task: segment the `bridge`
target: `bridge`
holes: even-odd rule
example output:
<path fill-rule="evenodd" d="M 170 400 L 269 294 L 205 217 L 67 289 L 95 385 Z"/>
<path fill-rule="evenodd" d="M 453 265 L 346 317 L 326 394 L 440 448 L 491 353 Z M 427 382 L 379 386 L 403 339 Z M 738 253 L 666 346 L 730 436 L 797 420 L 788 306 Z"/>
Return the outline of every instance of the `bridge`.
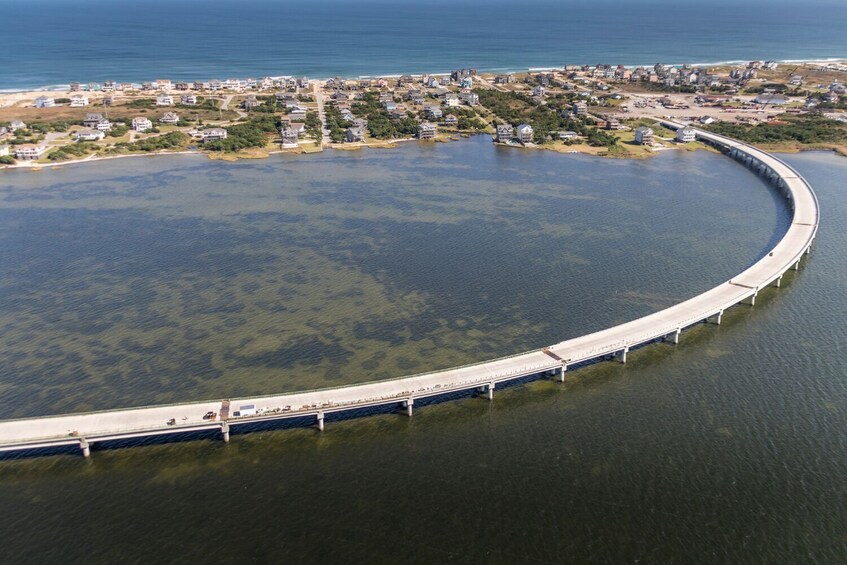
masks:
<path fill-rule="evenodd" d="M 812 188 L 793 168 L 774 156 L 733 139 L 696 129 L 698 140 L 717 148 L 764 178 L 779 191 L 792 215 L 792 221 L 783 237 L 757 262 L 731 279 L 697 296 L 668 308 L 632 321 L 555 344 L 545 348 L 490 361 L 402 378 L 317 390 L 230 400 L 186 403 L 0 421 L 0 452 L 23 452 L 73 446 L 89 457 L 92 444 L 161 436 L 166 439 L 194 432 L 217 433 L 225 441 L 229 441 L 231 431 L 255 429 L 259 425 L 287 420 L 310 423 L 322 431 L 327 417 L 362 413 L 375 408 L 397 408 L 412 416 L 415 405 L 470 392 L 482 394 L 491 399 L 497 386 L 525 379 L 546 377 L 564 381 L 566 372 L 576 366 L 597 360 L 614 359 L 625 364 L 630 349 L 654 342 L 663 341 L 677 344 L 684 329 L 704 322 L 720 324 L 725 310 L 740 304 L 754 305 L 759 292 L 769 285 L 779 287 L 786 271 L 799 269 L 802 258 L 811 250 L 819 224 L 819 204 Z M 677 130 L 684 125 L 671 121 L 663 121 L 662 126 Z"/>

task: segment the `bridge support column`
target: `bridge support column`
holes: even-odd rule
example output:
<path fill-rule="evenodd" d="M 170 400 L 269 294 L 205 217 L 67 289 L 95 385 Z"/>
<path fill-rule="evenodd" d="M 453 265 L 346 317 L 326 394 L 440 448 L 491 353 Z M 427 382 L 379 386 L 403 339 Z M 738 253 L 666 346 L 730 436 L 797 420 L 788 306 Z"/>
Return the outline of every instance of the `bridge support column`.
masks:
<path fill-rule="evenodd" d="M 773 287 L 780 288 L 781 286 L 781 282 L 783 275 L 779 275 L 775 280 L 773 284 L 775 286 Z"/>
<path fill-rule="evenodd" d="M 317 415 L 317 426 L 319 431 L 324 431 L 324 413 L 322 412 L 318 412 Z"/>
<path fill-rule="evenodd" d="M 673 332 L 664 336 L 662 340 L 675 344 L 675 345 L 679 343 L 679 338 L 681 334 L 681 329 L 678 329 Z"/>
<path fill-rule="evenodd" d="M 751 305 L 749 306 L 753 306 L 755 305 L 755 301 L 758 293 L 758 287 L 756 287 L 752 295 L 750 295 L 746 300 L 745 298 L 745 303 Z"/>
<path fill-rule="evenodd" d="M 411 397 L 405 401 L 404 404 L 408 416 L 411 417 L 413 414 L 413 407 L 414 401 Z"/>
<path fill-rule="evenodd" d="M 793 269 L 796 271 L 798 271 L 800 266 L 800 261 L 798 258 L 798 261 L 794 264 Z"/>
<path fill-rule="evenodd" d="M 487 388 L 487 397 L 489 400 L 493 400 L 493 393 L 495 386 L 495 382 L 490 382 Z"/>
<path fill-rule="evenodd" d="M 224 442 L 228 443 L 230 439 L 230 433 L 229 426 L 228 422 L 224 421 L 221 425 L 221 429 L 222 437 Z"/>
<path fill-rule="evenodd" d="M 560 368 L 559 371 L 559 379 L 558 379 L 560 383 L 564 383 L 565 379 L 565 373 L 567 369 L 567 364 L 563 363 Z"/>
<path fill-rule="evenodd" d="M 713 323 L 720 326 L 722 318 L 723 310 L 722 310 L 717 313 L 717 314 L 706 319 L 707 324 L 708 323 Z"/>
<path fill-rule="evenodd" d="M 84 438 L 80 438 L 80 448 L 84 457 L 89 459 L 90 455 L 90 445 L 88 441 Z"/>
<path fill-rule="evenodd" d="M 628 346 L 622 350 L 616 353 L 615 357 L 620 363 L 625 364 L 626 362 L 627 354 L 629 350 Z"/>

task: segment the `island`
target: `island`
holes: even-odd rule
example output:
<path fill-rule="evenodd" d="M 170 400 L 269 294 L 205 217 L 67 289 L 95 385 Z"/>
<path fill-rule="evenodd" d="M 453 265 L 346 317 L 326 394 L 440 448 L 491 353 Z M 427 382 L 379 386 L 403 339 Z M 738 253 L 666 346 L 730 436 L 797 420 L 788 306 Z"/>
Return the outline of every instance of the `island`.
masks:
<path fill-rule="evenodd" d="M 200 153 L 216 159 L 262 158 L 276 153 L 390 147 L 405 141 L 446 142 L 468 135 L 487 134 L 499 145 L 611 157 L 646 158 L 671 148 L 708 149 L 688 126 L 675 131 L 660 125 L 667 119 L 744 141 L 764 150 L 791 151 L 826 148 L 847 156 L 847 65 L 840 62 L 788 63 L 754 61 L 736 66 L 655 65 L 651 67 L 628 67 L 621 65 L 565 65 L 560 68 L 496 74 L 466 68 L 443 74 L 321 79 L 287 76 L 190 82 L 161 79 L 140 84 L 112 81 L 68 84 L 66 90 L 0 93 L 0 168 L 33 168 L 138 155 Z"/>

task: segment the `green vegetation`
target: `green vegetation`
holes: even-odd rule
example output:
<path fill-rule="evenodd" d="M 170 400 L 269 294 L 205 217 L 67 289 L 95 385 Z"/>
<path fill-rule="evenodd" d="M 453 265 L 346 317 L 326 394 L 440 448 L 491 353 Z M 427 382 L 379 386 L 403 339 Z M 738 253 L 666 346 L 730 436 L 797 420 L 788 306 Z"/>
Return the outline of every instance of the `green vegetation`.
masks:
<path fill-rule="evenodd" d="M 304 126 L 306 133 L 315 138 L 319 144 L 322 140 L 322 126 L 317 112 L 307 112 Z"/>
<path fill-rule="evenodd" d="M 535 143 L 544 144 L 554 137 L 554 131 L 573 131 L 587 138 L 589 145 L 611 147 L 617 143 L 617 137 L 609 133 L 587 125 L 582 120 L 572 117 L 570 113 L 570 104 L 574 97 L 570 95 L 561 95 L 549 98 L 543 106 L 525 94 L 484 89 L 476 89 L 481 104 L 490 110 L 500 119 L 513 126 L 523 123 L 529 123 L 533 129 Z"/>
<path fill-rule="evenodd" d="M 334 143 L 344 142 L 345 138 L 346 128 L 352 126 L 351 122 L 342 119 L 340 112 L 336 106 L 332 105 L 328 105 L 325 110 L 327 128 L 330 133 L 330 140 Z"/>
<path fill-rule="evenodd" d="M 745 92 L 751 94 L 763 93 L 766 89 L 769 89 L 776 93 L 783 93 L 787 91 L 789 87 L 785 84 L 779 83 L 767 83 L 759 85 L 745 87 Z"/>
<path fill-rule="evenodd" d="M 452 114 L 456 116 L 458 121 L 456 127 L 458 130 L 473 131 L 485 131 L 487 126 L 485 122 L 479 118 L 479 117 L 473 109 L 465 107 L 451 107 L 444 111 L 445 115 Z"/>
<path fill-rule="evenodd" d="M 278 104 L 275 96 L 257 96 L 257 100 L 262 104 L 246 111 L 250 113 L 275 113 L 283 111 L 284 105 L 282 104 Z"/>
<path fill-rule="evenodd" d="M 0 156 L 0 164 L 7 165 L 12 165 L 16 163 L 16 162 L 15 158 L 9 155 L 4 155 L 6 156 Z"/>
<path fill-rule="evenodd" d="M 276 117 L 268 115 L 254 118 L 247 122 L 225 128 L 228 134 L 227 139 L 207 143 L 203 146 L 210 151 L 220 151 L 233 152 L 248 148 L 263 147 L 267 144 L 268 138 L 267 134 L 276 133 L 282 124 Z"/>
<path fill-rule="evenodd" d="M 138 99 L 134 99 L 130 101 L 126 104 L 126 107 L 133 108 L 155 108 L 155 99 L 147 98 L 140 98 Z"/>
<path fill-rule="evenodd" d="M 660 82 L 638 81 L 637 86 L 649 91 L 671 93 L 694 93 L 698 91 L 697 87 L 694 85 L 683 85 L 665 86 L 664 83 Z M 701 90 L 708 91 L 712 89 L 701 87 Z"/>
<path fill-rule="evenodd" d="M 794 142 L 804 144 L 835 143 L 847 143 L 847 124 L 817 115 L 782 115 L 779 122 L 758 124 L 753 126 L 749 125 L 720 122 L 706 126 L 711 131 L 750 143 L 777 143 Z"/>
<path fill-rule="evenodd" d="M 77 158 L 86 156 L 97 151 L 99 146 L 89 143 L 74 143 L 56 149 L 47 154 L 47 159 L 51 161 L 64 161 L 75 157 Z"/>
<path fill-rule="evenodd" d="M 27 128 L 31 131 L 42 135 L 51 132 L 66 132 L 71 125 L 83 125 L 82 120 L 73 120 L 69 121 L 44 122 L 30 123 Z"/>
<path fill-rule="evenodd" d="M 414 136 L 418 129 L 418 121 L 410 116 L 397 120 L 392 120 L 389 113 L 379 103 L 377 94 L 373 92 L 365 92 L 351 107 L 351 111 L 357 116 L 367 117 L 369 134 L 376 139 L 389 139 Z"/>
<path fill-rule="evenodd" d="M 130 129 L 127 125 L 123 124 L 113 124 L 111 131 L 109 131 L 107 135 L 111 137 L 121 137 L 125 135 Z"/>
<path fill-rule="evenodd" d="M 115 145 L 116 148 L 131 151 L 151 152 L 161 150 L 178 148 L 187 144 L 189 140 L 188 136 L 184 133 L 176 131 L 159 136 L 152 137 L 131 143 L 119 143 Z"/>

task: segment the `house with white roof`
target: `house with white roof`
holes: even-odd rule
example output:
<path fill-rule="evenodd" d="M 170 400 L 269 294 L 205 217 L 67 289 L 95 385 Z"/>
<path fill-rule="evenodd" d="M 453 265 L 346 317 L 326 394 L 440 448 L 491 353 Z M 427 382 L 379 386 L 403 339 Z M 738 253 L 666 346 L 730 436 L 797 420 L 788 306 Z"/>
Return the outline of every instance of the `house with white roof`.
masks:
<path fill-rule="evenodd" d="M 227 139 L 228 133 L 226 129 L 220 128 L 211 128 L 202 131 L 202 139 L 204 143 L 218 141 Z"/>
<path fill-rule="evenodd" d="M 519 125 L 516 130 L 517 137 L 520 142 L 525 144 L 533 141 L 534 135 L 533 128 L 528 124 L 523 123 Z"/>
<path fill-rule="evenodd" d="M 79 142 L 84 141 L 97 141 L 101 140 L 105 137 L 105 133 L 102 131 L 94 129 L 83 129 L 79 130 L 73 134 L 75 140 Z"/>
<path fill-rule="evenodd" d="M 692 142 L 696 140 L 696 134 L 694 129 L 690 127 L 684 127 L 677 130 L 676 141 L 683 143 L 687 143 Z"/>
<path fill-rule="evenodd" d="M 149 119 L 145 117 L 135 117 L 132 121 L 132 129 L 137 132 L 142 133 L 148 130 L 152 129 L 153 125 Z"/>
<path fill-rule="evenodd" d="M 41 96 L 35 99 L 35 104 L 36 108 L 49 108 L 55 106 L 55 99 L 51 97 L 45 96 Z"/>
<path fill-rule="evenodd" d="M 15 158 L 18 160 L 36 160 L 43 156 L 47 150 L 47 146 L 44 144 L 23 144 L 15 147 Z"/>

